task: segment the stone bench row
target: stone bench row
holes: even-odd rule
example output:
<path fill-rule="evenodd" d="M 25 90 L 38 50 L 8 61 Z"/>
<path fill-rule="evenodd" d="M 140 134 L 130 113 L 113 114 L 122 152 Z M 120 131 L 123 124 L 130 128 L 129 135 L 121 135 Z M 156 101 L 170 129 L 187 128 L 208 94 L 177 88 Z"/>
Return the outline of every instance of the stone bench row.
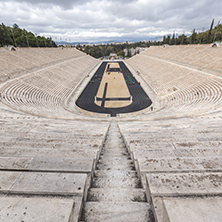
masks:
<path fill-rule="evenodd" d="M 10 75 L 10 73 L 13 73 L 12 70 L 16 71 L 17 68 L 19 72 L 20 71 L 29 69 L 31 70 L 38 67 L 45 66 L 64 61 L 68 59 L 69 59 L 76 57 L 85 55 L 77 50 L 64 50 L 58 49 L 50 50 L 42 50 L 40 49 L 36 50 L 30 49 L 28 50 L 18 50 L 14 52 L 9 52 L 5 50 L 1 51 L 0 54 L 1 62 L 1 66 L 0 73 Z"/>
<path fill-rule="evenodd" d="M 86 195 L 90 182 L 87 174 L 63 173 L 26 172 L 20 172 L 0 171 L 0 209 L 1 207 L 0 216 L 1 220 L 6 222 L 15 221 L 53 221 L 58 222 L 62 221 L 66 222 L 70 221 L 77 222 L 80 220 L 83 201 Z"/>
<path fill-rule="evenodd" d="M 147 73 L 143 74 L 145 79 L 149 79 L 149 83 L 159 95 L 167 95 L 161 97 L 161 104 L 166 104 L 162 115 L 163 117 L 168 115 L 166 111 L 172 115 L 182 114 L 187 113 L 185 114 L 191 113 L 191 114 L 205 111 L 214 109 L 221 105 L 221 78 L 216 78 L 208 77 L 204 75 L 201 75 L 194 71 L 183 70 L 183 75 L 177 78 L 173 77 L 171 78 L 172 73 L 174 75 L 176 74 L 169 69 L 169 72 L 162 69 L 162 71 L 157 70 L 160 74 L 160 76 L 156 77 L 156 70 L 151 71 L 148 69 Z M 155 73 L 154 77 L 149 73 Z M 166 74 L 167 78 L 164 77 Z M 164 73 L 163 75 L 160 73 Z"/>
<path fill-rule="evenodd" d="M 168 114 L 178 116 L 176 115 L 192 114 L 201 112 L 205 112 L 209 110 L 217 109 L 221 104 L 221 78 L 217 77 L 213 78 L 212 76 L 193 70 L 174 64 L 158 59 L 156 59 L 150 56 L 146 58 L 146 54 L 143 53 L 134 57 L 127 61 L 131 66 L 140 71 L 144 78 L 158 95 L 160 96 L 160 102 L 164 107 L 163 113 L 159 112 L 157 116 L 164 117 L 170 115 Z M 162 64 L 160 69 L 159 64 Z"/>
<path fill-rule="evenodd" d="M 18 196 L 0 196 L 0 209 L 1 207 L 0 216 L 1 220 L 5 222 L 18 221 L 38 221 L 45 222 L 49 221 L 58 222 L 78 222 L 80 219 L 81 213 L 82 199 L 82 195 L 75 196 L 71 198 L 65 198 L 49 196 L 48 197 L 42 196 L 42 197 L 17 195 Z"/>
<path fill-rule="evenodd" d="M 63 75 L 62 68 L 60 68 L 59 72 L 55 71 L 56 67 L 61 67 L 59 65 L 54 66 L 52 72 L 50 67 L 46 70 L 43 70 L 33 75 L 23 78 L 19 81 L 15 81 L 9 84 L 6 84 L 1 90 L 1 94 L 2 100 L 18 110 L 26 111 L 30 113 L 34 113 L 38 115 L 50 115 L 61 116 L 65 116 L 70 118 L 74 117 L 61 106 L 71 93 L 72 91 L 84 75 L 91 69 L 91 64 L 99 63 L 90 57 L 91 61 L 83 66 L 85 68 L 78 69 L 73 67 L 81 67 L 80 61 L 85 63 L 85 60 L 82 56 L 82 59 L 74 59 L 71 61 L 62 64 L 68 67 L 65 71 L 67 74 L 65 78 L 61 81 Z M 51 73 L 55 72 L 60 78 L 53 78 L 49 74 L 47 70 Z M 75 62 L 76 66 L 72 66 Z M 67 77 L 69 72 L 69 78 Z M 87 56 L 87 61 L 89 58 Z"/>
<path fill-rule="evenodd" d="M 209 79 L 203 83 L 200 85 L 193 86 L 175 93 L 167 97 L 168 102 L 167 103 L 165 107 L 167 110 L 167 108 L 174 109 L 178 113 L 182 111 L 187 113 L 188 114 L 190 113 L 201 112 L 214 109 L 222 105 L 221 89 L 222 85 L 220 80 L 210 79 Z"/>
<path fill-rule="evenodd" d="M 210 71 L 221 73 L 222 71 L 221 63 L 222 59 L 221 60 L 222 52 L 221 47 L 217 48 L 212 48 L 211 45 L 205 45 L 207 46 L 203 47 L 200 45 L 196 46 L 192 46 L 192 47 L 187 46 L 183 47 L 173 46 L 162 48 L 164 47 L 151 47 L 150 50 L 146 50 L 143 54 L 171 61 L 189 66 L 194 67 L 197 69 L 206 69 Z"/>
<path fill-rule="evenodd" d="M 221 196 L 222 192 L 221 185 L 222 173 L 214 173 L 216 172 L 208 173 L 205 172 L 201 173 L 174 173 L 170 174 L 160 173 L 156 174 L 154 173 L 146 175 L 147 187 L 146 192 L 149 197 L 153 207 L 154 216 L 157 222 L 161 222 L 170 221 L 175 222 L 179 221 L 183 222 L 190 221 L 220 221 L 222 215 L 221 212 L 222 200 Z"/>
<path fill-rule="evenodd" d="M 180 221 L 184 222 L 189 221 L 220 221 L 222 201 L 221 195 L 222 159 L 221 135 L 220 118 L 202 119 L 197 118 L 189 119 L 187 118 L 177 119 L 173 119 L 161 121 L 146 121 L 124 122 L 119 123 L 120 130 L 127 145 L 127 148 L 135 164 L 136 169 L 146 191 L 146 195 L 148 199 L 152 204 L 155 221 L 162 222 L 170 221 L 175 222 Z M 213 213 L 209 213 L 212 211 L 213 206 Z"/>
<path fill-rule="evenodd" d="M 48 172 L 55 172 L 76 173 L 87 173 L 91 174 L 95 169 L 96 159 L 99 157 L 95 155 L 88 158 L 83 154 L 79 153 L 80 154 L 76 154 L 74 158 L 64 158 L 61 156 L 53 158 L 47 157 L 49 158 L 43 157 L 27 157 L 23 156 L 19 157 L 0 157 L 1 162 L 0 165 L 0 170 L 9 171 L 20 171 L 25 172 L 23 171 Z"/>
<path fill-rule="evenodd" d="M 179 89 L 184 89 L 189 86 L 193 85 L 194 81 L 199 82 L 204 81 L 207 77 L 198 73 L 193 70 L 189 70 L 160 60 L 157 60 L 151 57 L 148 57 L 140 55 L 137 59 L 133 57 L 132 59 L 128 60 L 128 63 L 133 67 L 140 72 L 150 85 L 154 88 L 158 95 L 166 95 Z M 138 60 L 144 61 L 142 62 L 144 63 L 139 63 Z M 159 66 L 160 62 L 163 65 Z"/>

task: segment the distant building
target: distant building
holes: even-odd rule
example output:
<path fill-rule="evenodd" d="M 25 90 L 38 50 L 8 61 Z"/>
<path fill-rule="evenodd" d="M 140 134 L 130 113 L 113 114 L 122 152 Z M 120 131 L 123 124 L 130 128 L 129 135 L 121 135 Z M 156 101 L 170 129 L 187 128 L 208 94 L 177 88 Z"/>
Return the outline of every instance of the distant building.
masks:
<path fill-rule="evenodd" d="M 111 58 L 109 59 L 116 59 L 117 58 L 117 54 L 113 53 L 111 53 L 109 57 Z"/>
<path fill-rule="evenodd" d="M 136 54 L 139 54 L 147 49 L 147 47 L 137 47 L 136 50 Z"/>
<path fill-rule="evenodd" d="M 128 53 L 128 49 L 124 49 L 124 51 L 123 49 L 125 57 L 127 57 Z"/>
<path fill-rule="evenodd" d="M 136 53 L 136 49 L 132 48 L 131 47 L 130 52 L 131 56 L 135 55 Z"/>
<path fill-rule="evenodd" d="M 132 56 L 140 53 L 146 50 L 147 48 L 138 47 L 135 49 L 133 48 L 129 49 L 125 49 L 123 50 L 125 54 L 125 57 L 130 56 Z"/>

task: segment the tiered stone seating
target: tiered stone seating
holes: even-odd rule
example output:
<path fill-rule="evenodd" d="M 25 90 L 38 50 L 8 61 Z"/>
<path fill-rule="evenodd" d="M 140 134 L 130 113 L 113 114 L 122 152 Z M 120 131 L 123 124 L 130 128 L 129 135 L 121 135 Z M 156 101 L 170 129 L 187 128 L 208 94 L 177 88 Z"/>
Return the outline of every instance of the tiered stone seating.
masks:
<path fill-rule="evenodd" d="M 170 93 L 173 92 L 178 89 L 183 89 L 189 86 L 195 82 L 197 83 L 198 82 L 202 81 L 208 77 L 204 76 L 199 73 L 192 70 L 185 69 L 182 67 L 176 66 L 163 61 L 160 61 L 152 58 L 148 58 L 144 56 L 137 56 L 138 58 L 136 59 L 132 58 L 129 62 L 131 66 L 138 70 L 154 89 L 158 95 L 165 95 Z M 140 63 L 137 61 L 140 60 Z"/>
<path fill-rule="evenodd" d="M 83 201 L 86 196 L 91 181 L 92 173 L 98 160 L 109 124 L 108 122 L 83 121 L 79 121 L 57 120 L 51 120 L 47 119 L 11 111 L 6 105 L 0 104 L 0 200 L 1 213 L 0 211 L 0 217 L 2 221 L 50 221 L 70 221 L 70 218 L 76 222 L 80 220 L 81 212 Z M 95 129 L 95 123 L 99 126 Z"/>
<path fill-rule="evenodd" d="M 4 221 L 47 221 L 79 221 L 83 202 L 91 182 L 92 173 L 99 158 L 101 151 L 109 125 L 110 118 L 106 120 L 87 117 L 88 121 L 78 114 L 72 114 L 63 108 L 64 102 L 87 73 L 99 62 L 81 53 L 77 56 L 73 56 L 72 50 L 63 51 L 59 49 L 20 49 L 20 57 L 15 54 L 9 54 L 9 58 L 16 57 L 13 67 L 9 67 L 6 63 L 2 62 L 5 69 L 18 71 L 26 69 L 30 74 L 8 82 L 1 89 L 1 98 L 4 103 L 0 103 L 0 218 Z M 161 222 L 170 221 L 174 222 L 199 221 L 221 221 L 222 193 L 221 185 L 222 175 L 222 131 L 221 127 L 222 121 L 220 109 L 222 81 L 219 75 L 221 65 L 217 62 L 220 58 L 220 50 L 202 46 L 187 46 L 151 48 L 127 61 L 147 81 L 162 104 L 161 110 L 135 117 L 117 118 L 119 128 L 126 145 L 134 163 L 138 174 L 146 191 L 146 197 L 151 204 L 156 221 Z M 89 211 L 97 216 L 111 212 L 116 212 L 116 220 L 121 217 L 115 203 L 107 210 L 110 205 L 99 201 L 95 212 L 93 207 L 95 203 L 89 202 Z M 112 143 L 106 138 L 107 143 L 114 144 L 107 158 L 107 163 L 112 163 L 114 168 L 122 169 L 122 165 L 115 155 L 115 147 L 120 145 L 116 139 Z M 138 202 L 133 202 L 135 212 L 145 212 L 147 207 L 142 208 L 137 197 Z M 201 68 L 208 56 L 212 59 L 213 51 L 217 60 L 205 64 L 207 68 Z M 111 183 L 127 183 L 127 181 L 118 181 L 118 175 L 113 174 Z M 122 212 L 126 208 L 128 213 L 130 204 L 121 205 Z M 215 61 L 216 66 L 214 70 L 210 68 Z M 111 130 L 112 135 L 116 135 L 116 130 Z M 6 51 L 0 48 L 0 55 Z M 30 57 L 33 63 L 26 63 Z M 19 65 L 24 59 L 24 67 Z M 39 68 L 44 60 L 46 64 Z M 206 114 L 214 109 L 218 111 Z M 113 194 L 108 201 L 112 202 Z M 205 69 L 205 73 L 197 69 Z M 47 119 L 39 116 L 52 117 Z M 97 165 L 97 170 L 102 166 Z M 103 192 L 97 195 L 103 196 Z M 37 114 L 38 116 L 26 114 Z M 133 197 L 134 193 L 128 195 Z"/>
<path fill-rule="evenodd" d="M 211 45 L 190 45 L 186 46 L 182 45 L 184 46 L 172 46 L 162 47 L 164 46 L 156 47 L 151 47 L 150 50 L 147 50 L 141 54 L 146 55 L 147 55 L 158 58 L 177 63 L 196 68 L 197 69 L 203 70 L 207 70 L 208 72 L 217 73 L 222 73 L 221 65 L 222 57 L 222 48 L 220 47 L 211 47 Z"/>
<path fill-rule="evenodd" d="M 199 46 L 186 46 L 151 47 L 144 52 L 127 60 L 127 63 L 137 71 L 149 85 L 156 94 L 159 99 L 163 109 L 158 114 L 150 115 L 153 116 L 160 117 L 184 115 L 191 115 L 216 109 L 221 106 L 222 102 L 221 91 L 221 84 L 222 80 L 220 76 L 220 69 L 215 69 L 212 76 L 212 72 L 208 70 L 202 71 L 204 66 L 207 66 L 220 60 L 222 51 L 220 48 L 213 48 L 208 45 L 201 45 Z M 217 66 L 216 63 L 215 67 L 219 67 L 220 61 Z M 186 60 L 192 57 L 191 61 Z M 216 52 L 217 56 L 213 57 Z M 208 63 L 206 60 L 208 57 Z"/>
<path fill-rule="evenodd" d="M 3 102 L 14 108 L 18 110 L 23 111 L 34 114 L 41 115 L 49 117 L 66 118 L 73 118 L 74 114 L 67 111 L 63 108 L 64 101 L 66 100 L 81 80 L 99 61 L 91 57 L 84 55 L 78 52 L 75 54 L 74 58 L 70 58 L 71 56 L 73 57 L 73 52 L 68 50 L 62 50 L 58 51 L 57 49 L 46 50 L 45 48 L 44 52 L 50 56 L 50 52 L 56 59 L 57 62 L 60 58 L 60 62 L 58 63 L 34 72 L 27 76 L 21 77 L 5 85 L 1 90 L 1 97 Z M 67 52 L 66 58 L 63 54 L 59 58 L 58 52 Z M 19 50 L 24 53 L 22 59 L 27 56 L 25 50 Z M 30 60 L 35 62 L 35 59 L 30 56 Z M 68 60 L 61 62 L 61 59 L 65 59 Z M 38 51 L 37 49 L 32 51 Z M 77 50 L 73 50 L 74 52 Z M 26 51 L 30 52 L 29 50 Z"/>
<path fill-rule="evenodd" d="M 222 130 L 220 126 L 222 124 L 221 117 L 221 113 L 204 117 L 194 118 L 173 119 L 161 121 L 148 121 L 120 122 L 119 126 L 124 138 L 131 156 L 136 164 L 137 171 L 143 180 L 144 187 L 147 187 L 147 195 L 153 203 L 153 210 L 155 215 L 156 221 L 160 222 L 165 221 L 218 221 L 221 214 L 220 206 L 222 202 L 221 193 L 222 195 L 221 183 L 222 173 L 221 175 L 222 165 L 222 141 L 221 136 Z M 218 205 L 211 211 L 212 207 Z"/>
<path fill-rule="evenodd" d="M 50 48 L 23 48 L 19 48 L 15 51 L 7 51 L 6 49 L 0 48 L 0 83 L 17 76 L 22 75 L 26 73 L 56 64 L 76 57 L 80 57 L 86 55 L 78 50 L 72 49 Z"/>

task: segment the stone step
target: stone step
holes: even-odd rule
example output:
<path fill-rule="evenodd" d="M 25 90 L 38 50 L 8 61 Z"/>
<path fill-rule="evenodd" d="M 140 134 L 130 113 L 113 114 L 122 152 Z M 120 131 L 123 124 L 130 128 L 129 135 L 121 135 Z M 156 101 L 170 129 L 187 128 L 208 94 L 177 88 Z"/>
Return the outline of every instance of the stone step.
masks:
<path fill-rule="evenodd" d="M 108 132 L 111 133 L 108 135 L 112 134 L 112 135 L 111 139 L 114 140 L 120 139 L 121 137 L 118 131 L 118 129 L 112 129 Z"/>
<path fill-rule="evenodd" d="M 115 147 L 123 146 L 124 146 L 124 145 L 121 139 L 119 138 L 115 139 L 110 139 L 106 141 L 106 147 L 114 147 L 117 146 Z"/>
<path fill-rule="evenodd" d="M 106 146 L 109 147 L 107 146 L 119 145 L 117 146 L 122 145 L 123 145 L 123 143 L 120 137 L 116 137 L 118 138 L 113 139 L 115 138 L 108 138 L 106 141 Z"/>
<path fill-rule="evenodd" d="M 101 154 L 102 155 L 117 154 L 120 154 L 126 152 L 126 149 L 114 148 L 104 151 L 102 149 Z"/>
<path fill-rule="evenodd" d="M 106 171 L 95 171 L 95 177 L 93 181 L 93 187 L 98 188 L 115 188 L 113 187 L 120 188 L 126 188 L 128 187 L 135 188 L 139 187 L 140 183 L 140 181 L 136 175 L 136 172 L 134 171 L 122 171 L 114 170 L 116 171 L 108 170 Z"/>
<path fill-rule="evenodd" d="M 122 151 L 114 152 L 104 153 L 106 154 L 102 153 L 100 154 L 100 158 L 101 160 L 104 156 L 104 158 L 117 157 L 123 157 L 123 155 L 126 159 L 130 159 L 130 158 L 126 151 L 124 150 Z"/>
<path fill-rule="evenodd" d="M 115 157 L 111 158 L 109 157 L 100 159 L 98 162 L 97 167 L 97 169 L 102 170 L 106 170 L 110 169 L 115 170 L 123 170 L 129 168 L 133 168 L 133 164 L 131 160 L 126 160 L 128 159 L 124 156 L 122 157 Z"/>
<path fill-rule="evenodd" d="M 99 170 L 109 170 L 113 171 L 111 170 L 118 171 L 123 171 L 127 169 L 127 167 L 130 171 L 135 170 L 135 167 L 131 164 L 127 165 L 129 166 L 124 165 L 126 166 L 116 165 L 112 166 L 103 164 L 98 164 L 96 169 Z"/>
<path fill-rule="evenodd" d="M 122 222 L 130 221 L 137 222 L 145 222 L 149 221 L 150 215 L 150 206 L 148 203 L 128 202 L 119 203 L 111 202 L 87 202 L 85 205 L 85 221 L 88 222 L 117 222 L 115 221 Z"/>
<path fill-rule="evenodd" d="M 116 156 L 112 157 L 113 156 L 107 156 L 107 158 L 105 154 L 101 159 L 100 159 L 98 163 L 102 163 L 105 162 L 108 166 L 108 164 L 113 165 L 128 163 L 128 162 L 131 163 L 132 163 L 132 160 L 127 160 L 127 157 L 121 153 L 120 152 L 120 156 Z"/>
<path fill-rule="evenodd" d="M 136 202 L 146 202 L 146 200 L 145 193 L 143 189 L 122 188 L 117 189 L 115 188 L 114 188 L 91 188 L 88 193 L 88 201 L 105 201 L 124 202 L 131 202 L 129 201 Z"/>
<path fill-rule="evenodd" d="M 112 148 L 107 148 L 101 151 L 101 154 L 106 154 L 117 153 L 126 152 L 126 148 L 116 147 Z"/>
<path fill-rule="evenodd" d="M 95 170 L 94 173 L 95 178 L 102 177 L 107 177 L 119 175 L 127 175 L 129 174 L 132 178 L 137 177 L 137 172 L 133 170 L 127 169 L 125 170 L 120 170 L 122 171 L 116 170 L 113 171 L 109 170 Z"/>

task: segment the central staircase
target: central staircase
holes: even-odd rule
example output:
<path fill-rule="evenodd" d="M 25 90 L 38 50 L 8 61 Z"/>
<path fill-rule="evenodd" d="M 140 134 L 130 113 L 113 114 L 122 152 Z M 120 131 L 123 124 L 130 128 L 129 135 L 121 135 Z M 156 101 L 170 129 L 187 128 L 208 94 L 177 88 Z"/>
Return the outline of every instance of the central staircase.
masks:
<path fill-rule="evenodd" d="M 130 158 L 116 122 L 112 121 L 106 138 L 96 170 L 94 173 L 94 177 L 92 185 L 88 193 L 87 201 L 84 205 L 82 221 L 89 222 L 126 222 L 130 221 L 135 222 L 149 222 L 153 221 L 152 211 L 150 209 L 150 204 L 146 202 L 145 193 L 141 186 L 141 184 L 132 161 Z"/>

